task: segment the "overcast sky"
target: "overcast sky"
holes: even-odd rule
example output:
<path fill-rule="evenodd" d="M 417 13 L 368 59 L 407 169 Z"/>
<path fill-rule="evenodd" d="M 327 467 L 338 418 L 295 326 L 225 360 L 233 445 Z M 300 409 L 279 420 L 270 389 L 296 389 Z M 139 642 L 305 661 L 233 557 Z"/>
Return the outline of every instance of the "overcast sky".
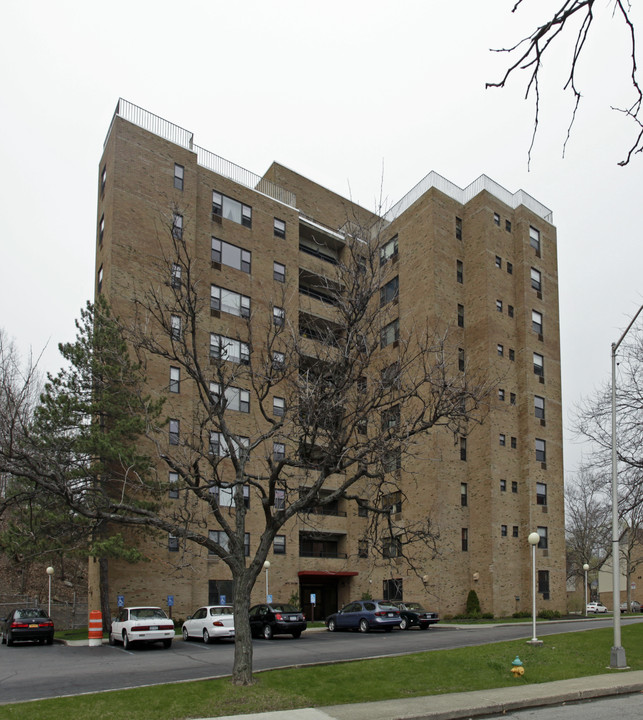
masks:
<path fill-rule="evenodd" d="M 584 97 L 564 160 L 561 155 L 573 102 L 561 89 L 567 77 L 570 43 L 548 59 L 542 84 L 541 121 L 529 171 L 526 163 L 533 122 L 533 103 L 524 101 L 525 78 L 516 78 L 506 90 L 485 90 L 485 82 L 500 78 L 507 59 L 488 50 L 512 44 L 563 0 L 524 0 L 519 12 L 510 14 L 516 0 L 331 0 L 313 4 L 302 0 L 168 1 L 7 0 L 1 7 L 2 131 L 0 138 L 3 267 L 0 288 L 1 324 L 23 353 L 44 351 L 41 367 L 54 372 L 60 365 L 57 343 L 75 337 L 74 319 L 93 292 L 97 175 L 103 142 L 119 96 L 194 132 L 197 144 L 260 175 L 275 160 L 374 210 L 382 184 L 387 203 L 392 205 L 432 169 L 463 188 L 484 173 L 512 192 L 522 189 L 553 210 L 558 242 L 566 474 L 574 473 L 583 452 L 570 433 L 572 406 L 610 376 L 610 348 L 643 301 L 640 281 L 643 156 L 624 168 L 617 167 L 634 137 L 635 128 L 609 106 L 624 107 L 634 99 L 628 87 L 627 38 L 620 21 L 612 18 L 608 0 L 597 10 L 596 28 L 578 79 Z"/>

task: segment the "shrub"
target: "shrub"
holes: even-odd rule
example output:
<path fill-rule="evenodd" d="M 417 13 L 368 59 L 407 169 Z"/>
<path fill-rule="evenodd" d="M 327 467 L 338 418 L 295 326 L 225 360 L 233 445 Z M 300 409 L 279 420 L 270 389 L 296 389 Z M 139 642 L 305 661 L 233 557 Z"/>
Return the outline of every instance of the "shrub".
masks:
<path fill-rule="evenodd" d="M 466 603 L 466 615 L 473 617 L 479 617 L 481 612 L 480 604 L 479 599 L 476 592 L 472 588 L 469 592 Z"/>
<path fill-rule="evenodd" d="M 561 617 L 560 611 L 555 610 L 545 609 L 538 612 L 538 617 L 542 619 L 556 619 Z"/>
<path fill-rule="evenodd" d="M 482 613 L 480 617 L 483 619 L 494 619 L 494 617 L 493 613 Z"/>
<path fill-rule="evenodd" d="M 518 612 L 514 612 L 512 616 L 514 618 L 519 618 L 517 619 L 524 618 L 530 618 L 532 614 L 528 611 L 520 611 Z"/>

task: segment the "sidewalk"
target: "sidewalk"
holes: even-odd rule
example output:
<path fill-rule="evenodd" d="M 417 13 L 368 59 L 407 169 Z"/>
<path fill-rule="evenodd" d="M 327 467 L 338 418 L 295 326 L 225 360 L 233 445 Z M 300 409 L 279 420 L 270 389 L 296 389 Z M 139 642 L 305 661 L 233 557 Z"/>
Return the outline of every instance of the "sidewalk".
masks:
<path fill-rule="evenodd" d="M 609 674 L 530 685 L 524 685 L 479 691 L 438 695 L 385 701 L 271 712 L 195 719 L 200 720 L 454 720 L 507 713 L 514 710 L 562 704 L 595 698 L 643 691 L 643 671 L 615 671 Z"/>

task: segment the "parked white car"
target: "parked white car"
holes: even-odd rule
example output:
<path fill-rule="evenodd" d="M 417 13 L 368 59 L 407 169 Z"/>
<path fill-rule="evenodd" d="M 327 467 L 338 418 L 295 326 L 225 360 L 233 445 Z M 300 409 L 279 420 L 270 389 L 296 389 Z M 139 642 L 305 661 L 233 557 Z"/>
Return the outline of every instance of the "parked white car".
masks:
<path fill-rule="evenodd" d="M 607 609 L 602 603 L 598 602 L 591 602 L 587 604 L 586 609 L 587 613 L 606 613 Z"/>
<path fill-rule="evenodd" d="M 170 648 L 175 634 L 174 624 L 160 607 L 130 607 L 121 609 L 112 624 L 109 640 L 110 646 L 122 641 L 125 650 L 131 648 L 132 643 L 148 643 L 161 642 L 165 648 Z"/>
<path fill-rule="evenodd" d="M 224 638 L 235 638 L 233 607 L 228 605 L 220 606 L 203 606 L 185 620 L 182 627 L 183 638 L 187 641 L 191 638 L 202 638 L 204 643 Z"/>

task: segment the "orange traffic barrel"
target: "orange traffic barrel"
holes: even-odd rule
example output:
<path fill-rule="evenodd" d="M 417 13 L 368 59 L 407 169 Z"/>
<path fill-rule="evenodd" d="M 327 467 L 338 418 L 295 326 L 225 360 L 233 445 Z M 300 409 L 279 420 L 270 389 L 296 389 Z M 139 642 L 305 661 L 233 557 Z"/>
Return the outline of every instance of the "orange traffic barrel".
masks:
<path fill-rule="evenodd" d="M 102 613 L 99 611 L 91 611 L 89 617 L 89 628 L 88 635 L 90 647 L 100 646 L 102 643 L 103 630 L 102 629 Z"/>

